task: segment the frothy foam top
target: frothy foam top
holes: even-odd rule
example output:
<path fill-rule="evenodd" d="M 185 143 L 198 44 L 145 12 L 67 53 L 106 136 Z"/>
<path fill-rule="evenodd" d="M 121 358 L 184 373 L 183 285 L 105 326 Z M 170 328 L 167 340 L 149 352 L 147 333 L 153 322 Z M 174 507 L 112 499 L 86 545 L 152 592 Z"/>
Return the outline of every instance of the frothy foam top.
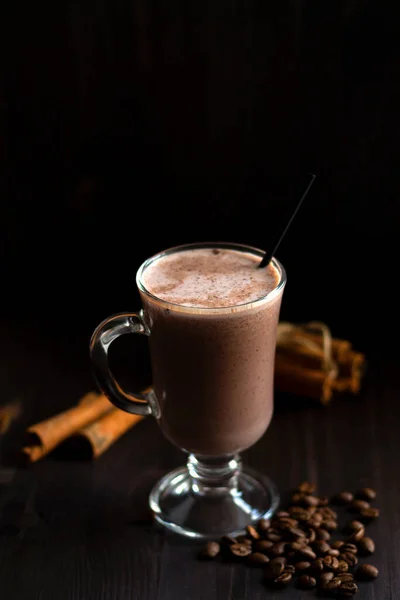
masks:
<path fill-rule="evenodd" d="M 249 253 L 233 250 L 208 248 L 187 250 L 170 254 L 158 259 L 146 268 L 142 277 L 145 288 L 153 295 L 163 300 L 184 306 L 203 308 L 223 308 L 255 301 L 265 296 L 278 285 L 280 276 L 277 270 L 271 263 L 265 268 L 257 268 L 261 258 Z"/>

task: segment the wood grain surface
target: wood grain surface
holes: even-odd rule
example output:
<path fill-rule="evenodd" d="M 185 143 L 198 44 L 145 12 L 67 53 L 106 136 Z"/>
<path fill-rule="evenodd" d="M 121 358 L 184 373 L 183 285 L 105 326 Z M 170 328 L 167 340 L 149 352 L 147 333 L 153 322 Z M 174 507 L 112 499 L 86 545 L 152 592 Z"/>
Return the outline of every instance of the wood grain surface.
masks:
<path fill-rule="evenodd" d="M 314 597 L 315 593 L 293 588 L 273 593 L 262 585 L 260 572 L 243 566 L 199 562 L 196 557 L 198 545 L 169 534 L 152 523 L 147 506 L 148 492 L 158 477 L 184 461 L 184 455 L 164 439 L 154 420 L 148 418 L 138 424 L 95 462 L 80 462 L 50 456 L 29 468 L 13 468 L 12 457 L 26 425 L 65 408 L 93 386 L 87 361 L 85 340 L 65 341 L 60 338 L 44 338 L 34 327 L 18 330 L 17 325 L 4 324 L 1 351 L 1 396 L 3 403 L 19 397 L 23 407 L 22 415 L 1 439 L 0 532 L 0 597 L 13 600 L 260 600 L 265 598 L 299 600 Z M 276 398 L 276 411 L 269 429 L 260 441 L 242 456 L 247 464 L 269 475 L 278 485 L 284 501 L 293 486 L 306 478 L 316 482 L 320 493 L 330 495 L 339 490 L 372 486 L 377 492 L 376 506 L 382 511 L 379 520 L 367 528 L 376 543 L 376 552 L 368 561 L 378 566 L 380 573 L 377 581 L 360 585 L 359 600 L 397 600 L 400 596 L 400 483 L 398 463 L 400 448 L 398 400 L 399 396 L 398 361 L 382 356 L 370 362 L 361 394 L 357 397 L 338 399 L 325 408 L 294 398 Z M 17 512 L 27 515 L 17 531 L 12 525 L 12 515 Z"/>

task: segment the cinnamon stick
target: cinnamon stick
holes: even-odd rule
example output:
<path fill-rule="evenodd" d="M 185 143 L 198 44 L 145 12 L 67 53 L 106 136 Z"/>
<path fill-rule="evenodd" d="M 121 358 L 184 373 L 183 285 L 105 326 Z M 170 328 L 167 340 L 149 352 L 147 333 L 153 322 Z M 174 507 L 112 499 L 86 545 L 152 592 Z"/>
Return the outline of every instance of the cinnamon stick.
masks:
<path fill-rule="evenodd" d="M 71 442 L 80 440 L 85 441 L 89 444 L 89 448 L 88 458 L 94 459 L 98 457 L 102 454 L 123 435 L 137 423 L 145 417 L 140 415 L 136 415 L 128 413 L 117 408 L 110 411 L 98 419 L 80 430 L 71 436 Z"/>
<path fill-rule="evenodd" d="M 360 391 L 362 378 L 365 372 L 366 364 L 366 358 L 363 353 L 352 350 L 350 343 L 345 340 L 332 339 L 332 354 L 337 367 L 337 376 L 326 374 L 323 367 L 323 360 L 319 355 L 310 353 L 307 347 L 299 343 L 288 347 L 284 346 L 277 348 L 275 360 L 275 385 L 277 390 L 291 393 L 302 396 L 306 395 L 314 399 L 320 400 L 323 404 L 327 404 L 335 392 L 341 393 L 348 392 L 356 395 Z M 313 336 L 313 340 L 322 346 L 322 336 Z"/>
<path fill-rule="evenodd" d="M 324 359 L 322 349 L 319 354 L 309 352 L 308 349 L 301 345 L 295 345 L 295 346 L 279 348 L 276 351 L 276 363 L 282 362 L 289 362 L 297 366 L 307 370 L 322 370 Z"/>
<path fill-rule="evenodd" d="M 295 332 L 290 342 L 277 345 L 277 355 L 282 354 L 293 357 L 297 364 L 305 368 L 320 369 L 323 364 L 324 359 L 323 346 L 323 336 L 306 332 Z M 351 345 L 349 341 L 335 338 L 331 340 L 332 360 L 345 366 L 351 359 Z M 312 345 L 308 347 L 307 342 L 310 342 Z"/>
<path fill-rule="evenodd" d="M 333 387 L 335 391 L 340 393 L 349 392 L 356 394 L 360 391 L 361 385 L 359 380 L 351 377 L 340 377 L 333 383 Z"/>
<path fill-rule="evenodd" d="M 275 363 L 275 387 L 278 391 L 311 398 L 319 401 L 324 405 L 328 404 L 332 399 L 334 388 L 334 383 L 338 375 L 334 369 L 327 373 L 320 369 L 306 369 L 292 361 L 294 360 L 284 361 L 282 355 L 278 361 L 278 358 Z"/>
<path fill-rule="evenodd" d="M 0 407 L 0 435 L 5 434 L 9 429 L 14 421 L 18 419 L 22 411 L 21 403 L 20 400 L 16 399 Z"/>
<path fill-rule="evenodd" d="M 48 419 L 30 426 L 27 431 L 27 444 L 22 448 L 22 452 L 29 462 L 36 462 L 48 454 L 63 441 L 78 430 L 86 426 L 113 409 L 113 405 L 104 395 L 93 392 L 90 392 L 84 396 L 77 405 Z"/>
<path fill-rule="evenodd" d="M 348 353 L 351 349 L 351 345 L 350 341 L 344 339 L 336 338 L 332 338 L 331 341 L 332 354 L 332 358 L 337 361 L 345 361 Z M 297 336 L 315 343 L 322 346 L 322 335 L 308 332 L 303 330 L 296 334 L 295 335 Z"/>
<path fill-rule="evenodd" d="M 366 358 L 363 353 L 350 350 L 347 355 L 338 360 L 338 365 L 342 374 L 348 376 L 352 378 L 357 378 L 363 375 L 365 371 L 366 365 Z"/>

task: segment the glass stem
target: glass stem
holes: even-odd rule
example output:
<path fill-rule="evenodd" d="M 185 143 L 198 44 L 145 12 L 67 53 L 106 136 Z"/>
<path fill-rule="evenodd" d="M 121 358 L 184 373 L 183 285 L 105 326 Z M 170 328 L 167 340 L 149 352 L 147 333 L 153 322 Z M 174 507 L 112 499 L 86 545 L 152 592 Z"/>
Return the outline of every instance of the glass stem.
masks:
<path fill-rule="evenodd" d="M 219 496 L 228 494 L 233 495 L 238 494 L 238 478 L 241 471 L 242 462 L 239 455 L 234 455 L 219 457 L 211 457 L 197 456 L 190 454 L 187 462 L 187 466 L 192 482 L 192 491 L 196 494 L 200 495 Z"/>

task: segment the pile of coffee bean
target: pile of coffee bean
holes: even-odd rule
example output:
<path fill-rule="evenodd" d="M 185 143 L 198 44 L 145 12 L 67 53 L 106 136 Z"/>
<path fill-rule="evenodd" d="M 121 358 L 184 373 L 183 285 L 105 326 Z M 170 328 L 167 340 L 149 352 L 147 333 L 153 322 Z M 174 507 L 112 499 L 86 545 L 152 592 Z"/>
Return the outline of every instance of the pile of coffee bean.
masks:
<path fill-rule="evenodd" d="M 248 526 L 245 533 L 236 537 L 225 536 L 218 541 L 209 541 L 198 555 L 203 559 L 220 559 L 224 561 L 238 561 L 251 567 L 262 568 L 263 582 L 274 589 L 284 588 L 293 582 L 297 587 L 304 589 L 315 589 L 327 596 L 340 597 L 350 597 L 358 591 L 357 581 L 372 581 L 378 577 L 378 570 L 373 564 L 359 564 L 359 558 L 371 556 L 375 550 L 374 541 L 365 534 L 368 524 L 379 517 L 379 509 L 371 505 L 376 498 L 376 492 L 370 488 L 363 488 L 354 493 L 345 490 L 331 498 L 316 495 L 316 485 L 306 481 L 299 484 L 291 495 L 291 500 L 286 508 L 277 512 L 271 520 L 262 519 L 253 526 Z M 340 506 L 345 516 L 344 526 L 340 526 L 338 512 Z"/>

